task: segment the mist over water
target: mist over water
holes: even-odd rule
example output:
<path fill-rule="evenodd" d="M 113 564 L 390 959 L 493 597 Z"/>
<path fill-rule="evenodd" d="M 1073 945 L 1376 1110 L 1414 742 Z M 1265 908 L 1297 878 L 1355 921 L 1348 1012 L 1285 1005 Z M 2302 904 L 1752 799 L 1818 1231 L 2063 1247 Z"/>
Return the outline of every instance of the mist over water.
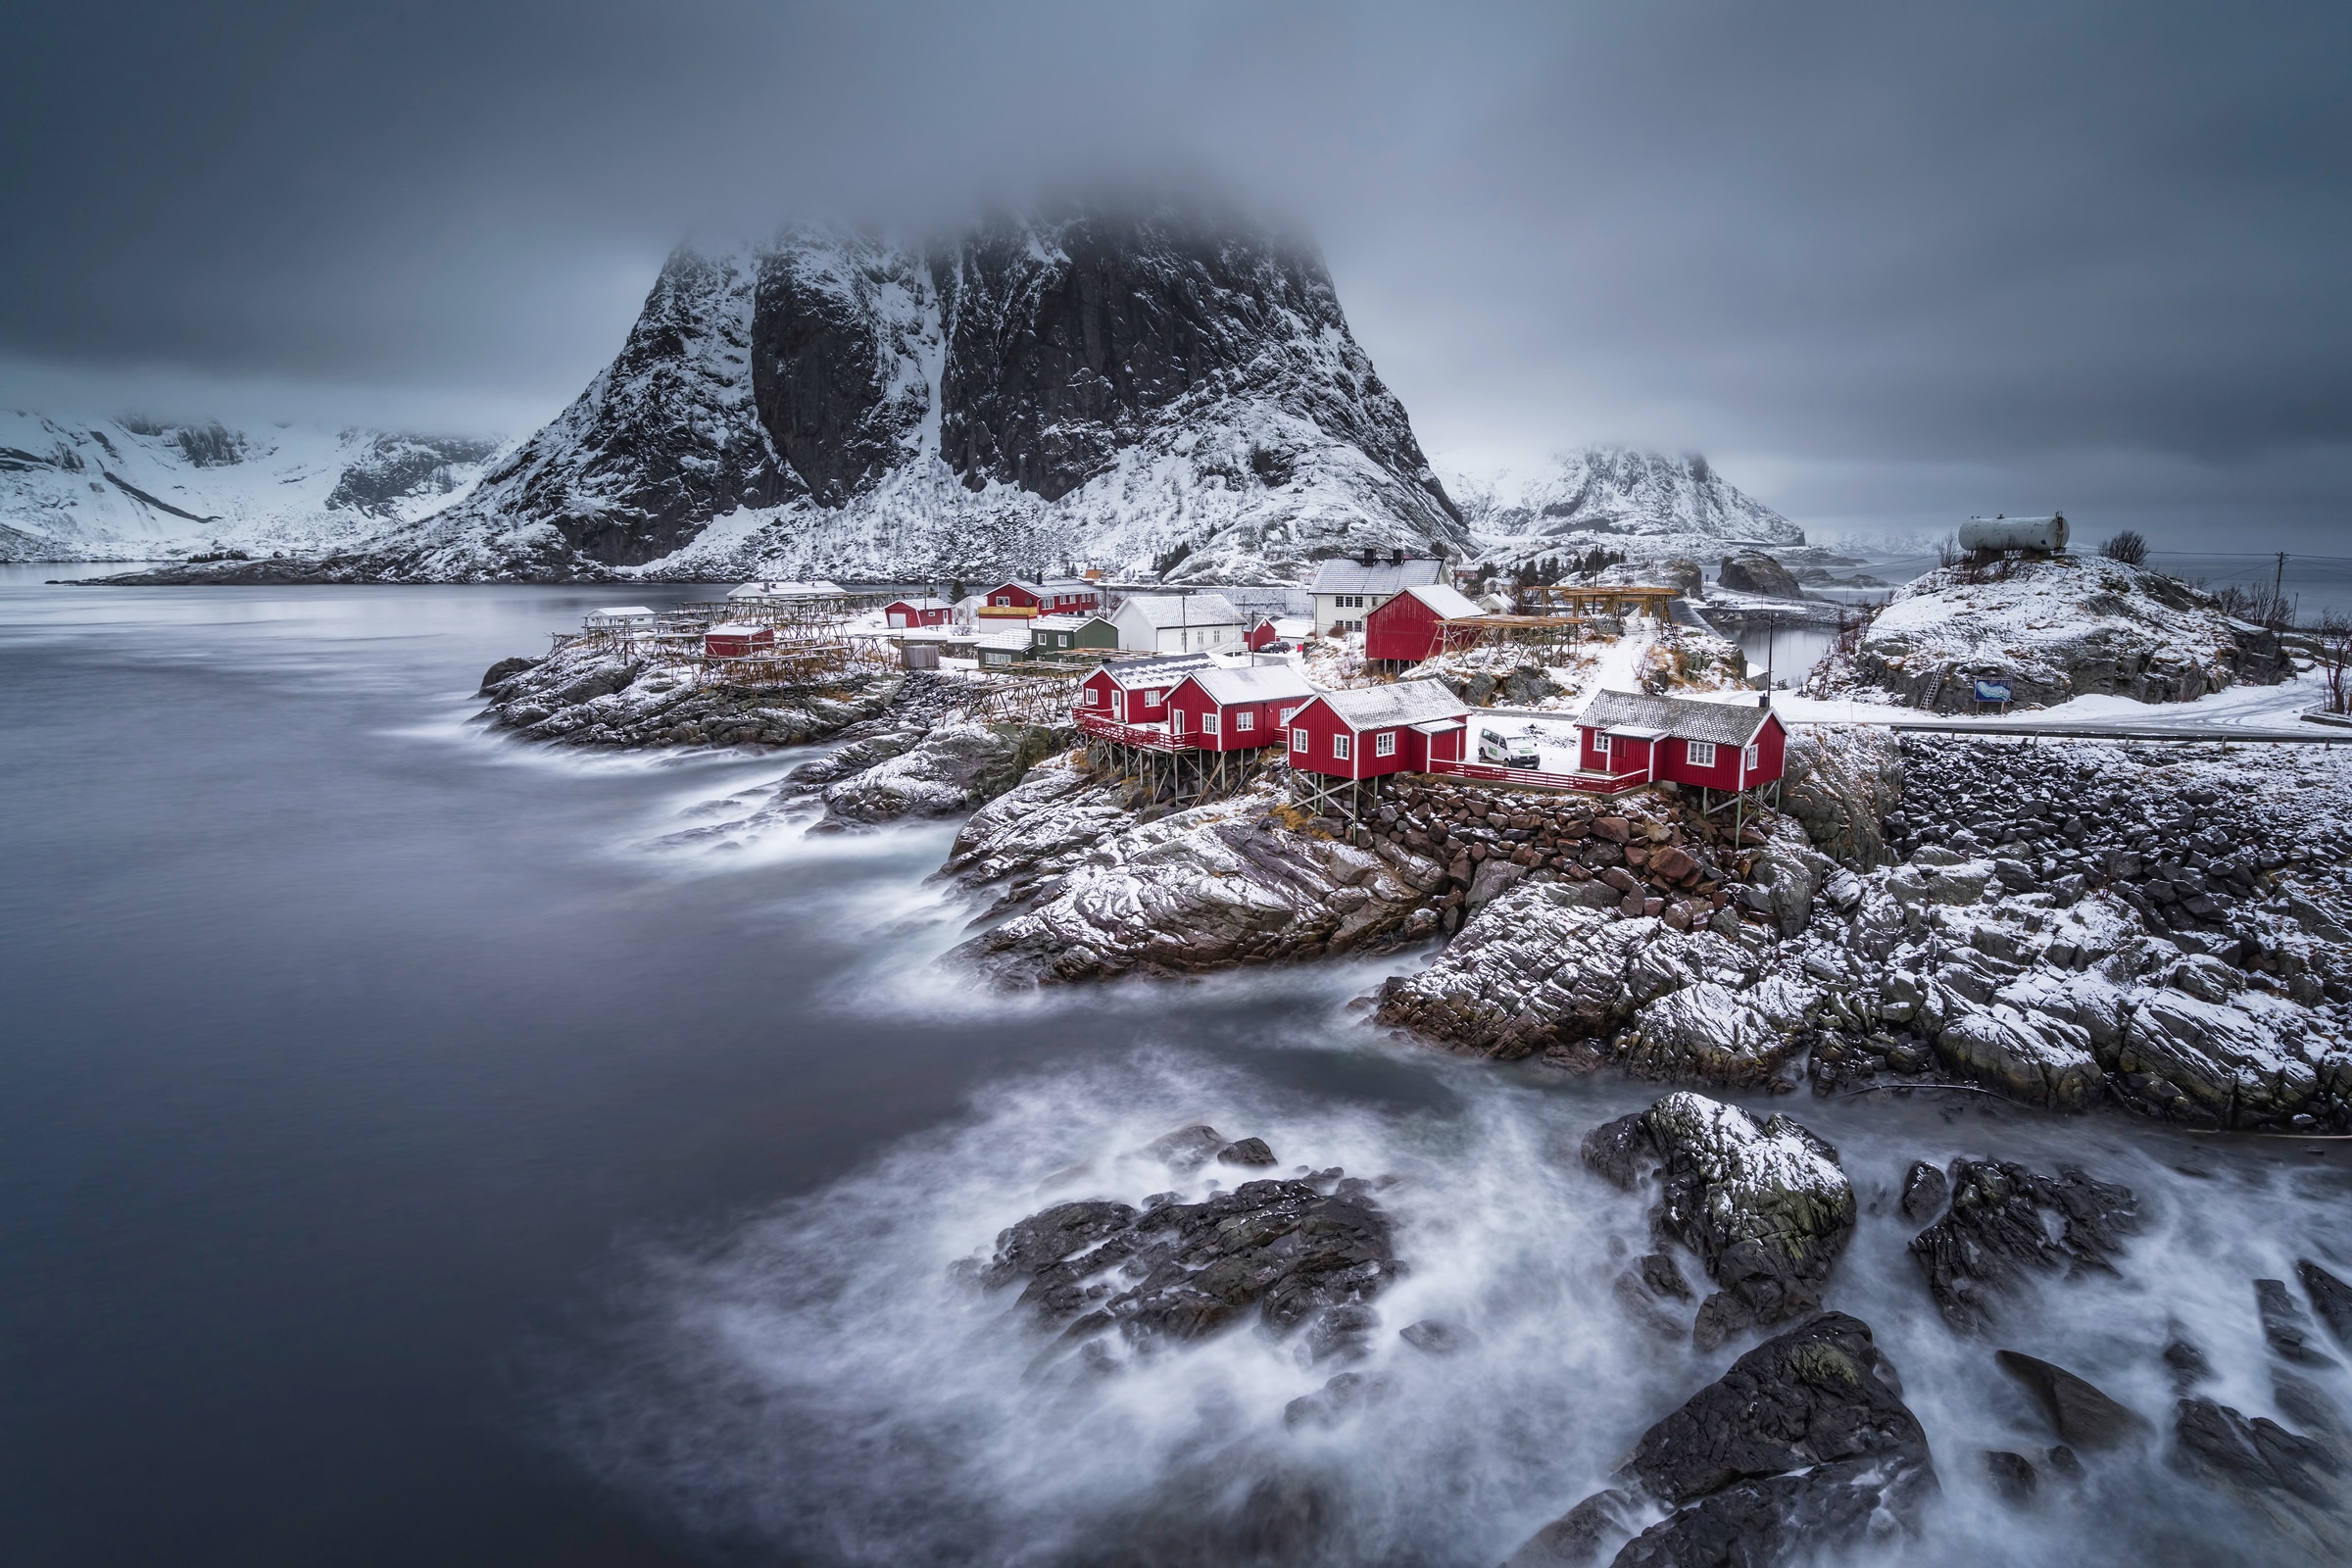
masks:
<path fill-rule="evenodd" d="M 7 799 L 0 923 L 10 1094 L 1 1098 L 0 1320 L 0 1554 L 26 1563 L 1228 1562 L 1237 1532 L 1281 1542 L 1286 1562 L 1491 1564 L 1598 1486 L 1639 1436 L 1740 1353 L 1655 1338 L 1624 1313 L 1610 1283 L 1649 1243 L 1646 1204 L 1583 1171 L 1574 1149 L 1592 1126 L 1654 1100 L 1655 1088 L 1460 1060 L 1381 1034 L 1352 1003 L 1408 958 L 998 998 L 934 961 L 967 933 L 972 905 L 935 881 L 954 824 L 815 837 L 773 807 L 775 781 L 806 755 L 592 758 L 515 748 L 467 725 L 478 672 L 615 591 L 383 589 L 122 593 L 47 587 L 0 574 Z M 2148 1453 L 2090 1456 L 2079 1489 L 2047 1476 L 2031 1513 L 1996 1500 L 1979 1451 L 2043 1452 L 2055 1439 L 1990 1354 L 2011 1347 L 2072 1368 L 2164 1427 L 2174 1395 L 2158 1349 L 2178 1323 L 2214 1362 L 2207 1393 L 2253 1415 L 2278 1411 L 2250 1284 L 2307 1257 L 2352 1267 L 2352 1173 L 2329 1142 L 2197 1139 L 2102 1116 L 2063 1120 L 1958 1094 L 1770 1102 L 1838 1147 L 1864 1211 L 1828 1300 L 1873 1325 L 1930 1437 L 1944 1489 L 1922 1543 L 1890 1544 L 1876 1560 L 1952 1564 L 2308 1561 L 2278 1530 Z M 1380 1296 L 1369 1372 L 1387 1388 L 1330 1428 L 1286 1426 L 1283 1407 L 1342 1368 L 1257 1327 L 1103 1365 L 1053 1349 L 1011 1301 L 958 1277 L 1007 1223 L 1070 1198 L 1203 1197 L 1216 1166 L 1180 1179 L 1137 1151 L 1189 1119 L 1269 1142 L 1280 1163 L 1375 1178 L 1409 1271 Z M 1911 1264 L 1894 1192 L 1907 1163 L 1967 1153 L 2080 1166 L 2138 1193 L 2142 1222 L 2114 1274 L 2036 1282 L 1984 1342 L 1954 1338 Z M 1432 1357 L 1397 1335 L 1431 1317 L 1463 1330 L 1463 1348 Z M 2302 1371 L 2352 1417 L 2352 1372 Z"/>

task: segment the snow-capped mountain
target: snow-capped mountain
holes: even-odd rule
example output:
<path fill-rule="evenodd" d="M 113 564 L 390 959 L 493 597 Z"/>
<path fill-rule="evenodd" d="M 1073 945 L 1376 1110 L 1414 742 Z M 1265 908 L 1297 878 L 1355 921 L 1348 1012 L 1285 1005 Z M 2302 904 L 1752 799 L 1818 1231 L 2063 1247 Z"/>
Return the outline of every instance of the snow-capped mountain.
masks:
<path fill-rule="evenodd" d="M 23 412 L 0 412 L 0 561 L 137 561 L 220 550 L 311 552 L 347 546 L 428 514 L 463 497 L 495 458 L 499 443 L 470 437 L 430 437 L 367 430 L 285 426 L 233 429 L 217 422 L 168 424 L 134 417 L 85 424 Z"/>
<path fill-rule="evenodd" d="M 1614 446 L 1592 446 L 1556 457 L 1550 466 L 1527 476 L 1504 474 L 1483 482 L 1455 475 L 1448 481 L 1477 539 L 1481 559 L 1499 565 L 1524 562 L 1547 552 L 1602 544 L 1621 550 L 1629 540 L 1700 551 L 1732 540 L 1791 548 L 1805 543 L 1801 528 L 1730 484 L 1700 455 L 1669 456 Z"/>
<path fill-rule="evenodd" d="M 620 574 L 688 579 L 748 575 L 922 578 L 1079 564 L 1240 583 L 1299 580 L 1317 558 L 1367 547 L 1465 553 L 1470 539 L 1396 400 L 1351 336 L 1321 261 L 1259 230 L 1177 215 L 1079 210 L 995 221 L 920 249 L 858 232 L 809 227 L 730 251 L 680 250 L 669 259 L 619 354 L 566 411 L 501 464 L 467 499 L 414 526 L 383 531 L 349 569 L 403 579 L 577 578 Z"/>

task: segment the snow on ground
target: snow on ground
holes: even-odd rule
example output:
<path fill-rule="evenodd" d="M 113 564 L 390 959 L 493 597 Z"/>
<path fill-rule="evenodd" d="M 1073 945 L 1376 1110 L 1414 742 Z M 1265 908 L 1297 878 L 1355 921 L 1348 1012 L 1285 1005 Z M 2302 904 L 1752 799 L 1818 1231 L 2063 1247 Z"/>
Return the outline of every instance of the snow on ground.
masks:
<path fill-rule="evenodd" d="M 2284 731 L 2319 733 L 2319 727 L 2302 721 L 2300 714 L 2325 695 L 2318 676 L 2306 672 L 2275 686 L 2237 685 L 2184 703 L 2151 704 L 2117 695 L 2082 696 L 2046 708 L 1978 715 L 1933 714 L 1913 707 L 1851 699 L 1817 699 L 1785 692 L 1776 694 L 1775 705 L 1787 722 L 1918 723 L 1929 719 L 1940 725 L 2009 728 L 2167 728 L 2226 735 L 2232 732 Z"/>

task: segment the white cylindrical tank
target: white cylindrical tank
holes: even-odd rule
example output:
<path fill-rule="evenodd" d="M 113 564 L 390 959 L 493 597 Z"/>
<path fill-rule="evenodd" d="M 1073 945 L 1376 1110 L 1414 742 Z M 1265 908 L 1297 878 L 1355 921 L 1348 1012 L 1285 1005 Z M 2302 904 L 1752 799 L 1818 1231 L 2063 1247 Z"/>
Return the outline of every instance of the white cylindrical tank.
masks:
<path fill-rule="evenodd" d="M 1969 552 L 2024 550 L 2057 553 L 2066 549 L 2069 534 L 2067 521 L 2061 514 L 2046 516 L 1980 518 L 1972 518 L 1959 529 L 1958 541 L 1961 548 Z"/>

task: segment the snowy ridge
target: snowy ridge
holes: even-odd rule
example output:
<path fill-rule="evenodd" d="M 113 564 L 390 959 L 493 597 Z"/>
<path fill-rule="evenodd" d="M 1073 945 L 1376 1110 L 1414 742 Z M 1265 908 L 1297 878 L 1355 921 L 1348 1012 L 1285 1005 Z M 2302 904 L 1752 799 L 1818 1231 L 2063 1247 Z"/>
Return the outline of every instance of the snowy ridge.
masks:
<path fill-rule="evenodd" d="M 14 410 L 0 413 L 0 561 L 143 561 L 214 550 L 313 552 L 342 548 L 425 516 L 469 493 L 499 450 L 493 440 L 288 425 L 234 430 L 218 422 L 169 424 L 131 417 L 87 424 Z"/>
<path fill-rule="evenodd" d="M 1670 456 L 1597 444 L 1558 456 L 1548 469 L 1530 475 L 1500 474 L 1483 482 L 1458 476 L 1449 479 L 1485 560 L 1499 565 L 1529 561 L 1551 551 L 1583 550 L 1599 543 L 1621 551 L 1632 540 L 1699 554 L 1736 540 L 1788 548 L 1805 544 L 1804 533 L 1795 524 L 1727 482 L 1701 455 Z"/>
<path fill-rule="evenodd" d="M 1412 434 L 1409 418 L 1351 336 L 1320 260 L 1262 231 L 1161 210 L 1123 214 L 1081 209 L 997 220 L 926 248 L 838 228 L 794 228 L 763 244 L 672 254 L 618 356 L 570 406 L 458 505 L 421 522 L 384 529 L 317 571 L 339 580 L 687 579 L 766 574 L 879 579 L 1044 570 L 1074 564 L 1245 584 L 1301 581 L 1319 557 L 1366 548 L 1464 555 L 1471 539 Z"/>

